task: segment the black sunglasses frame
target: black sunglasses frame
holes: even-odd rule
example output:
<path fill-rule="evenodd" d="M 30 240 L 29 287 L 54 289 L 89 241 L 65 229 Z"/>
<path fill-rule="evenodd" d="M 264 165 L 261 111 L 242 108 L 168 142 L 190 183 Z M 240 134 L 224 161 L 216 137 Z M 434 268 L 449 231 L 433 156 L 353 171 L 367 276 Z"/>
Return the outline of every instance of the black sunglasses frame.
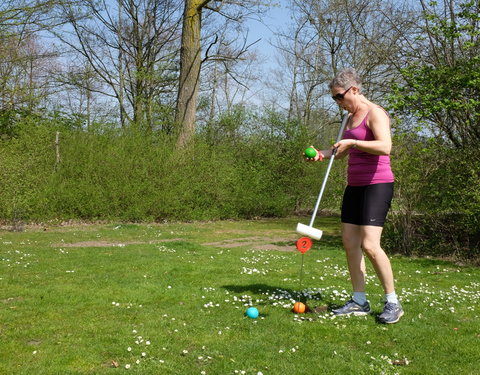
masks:
<path fill-rule="evenodd" d="M 350 86 L 347 90 L 342 93 L 339 93 L 333 96 L 332 95 L 332 99 L 336 101 L 340 101 L 344 99 L 344 98 L 347 93 L 353 86 Z"/>

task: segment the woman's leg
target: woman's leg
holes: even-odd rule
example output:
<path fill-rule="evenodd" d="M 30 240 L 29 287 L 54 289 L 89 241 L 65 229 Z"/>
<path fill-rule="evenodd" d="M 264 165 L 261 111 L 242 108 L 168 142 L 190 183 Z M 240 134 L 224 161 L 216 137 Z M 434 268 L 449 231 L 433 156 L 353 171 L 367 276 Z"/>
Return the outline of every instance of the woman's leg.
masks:
<path fill-rule="evenodd" d="M 342 239 L 344 247 L 346 251 L 347 262 L 353 289 L 354 292 L 365 292 L 365 279 L 366 273 L 365 262 L 362 250 L 362 227 L 354 224 L 342 223 Z"/>
<path fill-rule="evenodd" d="M 345 305 L 332 311 L 336 315 L 352 315 L 363 316 L 368 315 L 371 311 L 370 306 L 366 298 L 365 291 L 365 262 L 361 247 L 361 231 L 360 226 L 346 223 L 342 223 L 342 236 L 343 242 L 346 252 L 347 262 L 353 289 L 353 295 L 351 299 L 345 303 Z"/>
<path fill-rule="evenodd" d="M 380 241 L 383 228 L 378 226 L 360 226 L 361 247 L 371 262 L 380 281 L 384 289 L 385 294 L 394 293 L 394 279 L 391 264 L 389 258 L 381 247 Z"/>

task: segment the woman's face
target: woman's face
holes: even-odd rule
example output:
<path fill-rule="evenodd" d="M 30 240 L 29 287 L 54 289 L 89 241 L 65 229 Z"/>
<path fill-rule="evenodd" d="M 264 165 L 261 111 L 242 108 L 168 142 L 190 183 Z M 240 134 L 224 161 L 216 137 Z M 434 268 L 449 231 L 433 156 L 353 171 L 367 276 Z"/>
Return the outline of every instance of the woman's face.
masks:
<path fill-rule="evenodd" d="M 353 97 L 353 92 L 356 88 L 353 86 L 351 86 L 347 88 L 341 87 L 332 87 L 331 91 L 332 95 L 332 99 L 342 108 L 348 110 L 352 103 Z"/>

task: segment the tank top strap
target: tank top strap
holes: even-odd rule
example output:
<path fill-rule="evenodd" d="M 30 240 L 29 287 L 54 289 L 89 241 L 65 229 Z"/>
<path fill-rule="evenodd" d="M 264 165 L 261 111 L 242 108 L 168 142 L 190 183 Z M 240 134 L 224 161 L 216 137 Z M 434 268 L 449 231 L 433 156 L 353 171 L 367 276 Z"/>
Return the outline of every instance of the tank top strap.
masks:
<path fill-rule="evenodd" d="M 368 128 L 370 128 L 367 125 L 368 120 L 368 116 L 371 111 L 373 108 L 369 110 L 365 116 L 364 121 L 363 119 L 360 125 L 364 124 L 363 125 Z M 389 120 L 390 122 L 391 120 L 390 116 L 387 110 L 381 106 L 377 106 L 374 108 L 379 108 L 383 110 L 387 116 Z"/>

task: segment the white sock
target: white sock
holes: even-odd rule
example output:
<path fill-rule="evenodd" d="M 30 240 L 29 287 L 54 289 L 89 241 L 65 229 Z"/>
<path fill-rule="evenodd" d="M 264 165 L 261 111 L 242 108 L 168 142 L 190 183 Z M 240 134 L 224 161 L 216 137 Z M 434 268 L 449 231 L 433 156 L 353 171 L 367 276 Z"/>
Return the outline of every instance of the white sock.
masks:
<path fill-rule="evenodd" d="M 353 292 L 353 298 L 354 302 L 355 302 L 360 305 L 364 305 L 367 301 L 366 294 L 365 292 Z"/>
<path fill-rule="evenodd" d="M 397 296 L 395 292 L 393 292 L 391 293 L 385 294 L 385 298 L 387 302 L 391 303 L 398 304 L 398 300 Z"/>

